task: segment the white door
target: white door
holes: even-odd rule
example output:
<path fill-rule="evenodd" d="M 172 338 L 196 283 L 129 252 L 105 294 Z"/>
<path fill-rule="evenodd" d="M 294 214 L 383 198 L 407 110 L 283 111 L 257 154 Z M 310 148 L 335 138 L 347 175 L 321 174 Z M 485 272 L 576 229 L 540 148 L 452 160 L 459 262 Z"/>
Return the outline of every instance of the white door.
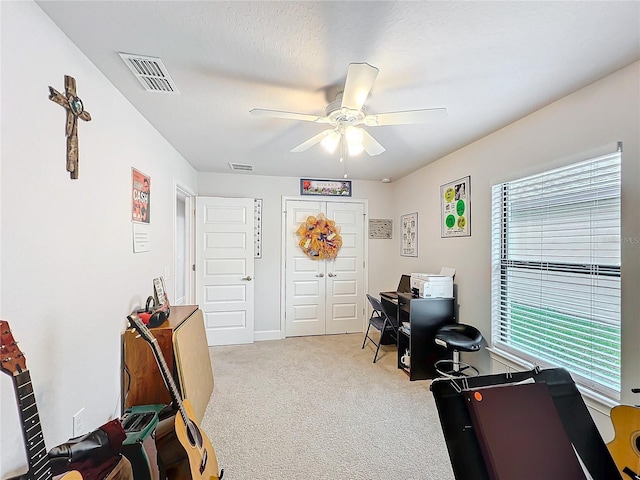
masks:
<path fill-rule="evenodd" d="M 286 336 L 295 336 L 361 332 L 364 320 L 364 205 L 360 203 L 290 200 L 286 201 L 286 222 L 285 252 L 286 257 L 285 280 L 285 322 Z M 298 227 L 311 215 L 316 216 L 321 212 L 340 227 L 343 244 L 335 260 L 314 260 L 305 255 L 299 244 L 299 238 L 296 234 Z"/>
<path fill-rule="evenodd" d="M 338 203 L 328 202 L 326 206 L 326 216 L 339 226 L 343 244 L 336 259 L 326 262 L 326 334 L 362 332 L 363 323 L 364 299 L 363 281 L 364 265 L 364 205 L 360 203 Z"/>
<path fill-rule="evenodd" d="M 320 335 L 325 333 L 325 267 L 323 261 L 313 260 L 306 255 L 298 245 L 299 239 L 296 233 L 300 224 L 306 220 L 308 216 L 315 216 L 324 210 L 324 202 L 304 201 L 287 201 L 286 206 L 286 236 L 285 243 L 286 257 L 285 284 L 286 312 L 286 336 Z"/>
<path fill-rule="evenodd" d="M 254 338 L 254 200 L 242 198 L 196 197 L 196 301 L 203 313 L 208 345 L 218 345 L 252 343 Z"/>

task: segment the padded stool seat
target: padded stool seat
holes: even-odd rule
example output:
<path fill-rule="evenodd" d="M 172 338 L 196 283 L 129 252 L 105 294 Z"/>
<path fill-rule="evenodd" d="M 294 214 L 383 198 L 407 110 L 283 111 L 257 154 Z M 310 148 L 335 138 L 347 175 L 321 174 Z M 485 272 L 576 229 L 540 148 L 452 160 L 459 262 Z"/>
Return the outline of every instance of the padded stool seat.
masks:
<path fill-rule="evenodd" d="M 470 352 L 475 352 L 481 349 L 484 339 L 480 331 L 476 328 L 470 325 L 462 324 L 449 324 L 440 328 L 434 337 L 434 342 L 438 345 L 453 351 L 453 360 L 440 360 L 435 363 L 436 371 L 441 375 L 447 377 L 451 377 L 463 375 L 467 375 L 466 371 L 471 371 L 471 375 L 478 375 L 478 370 L 471 365 L 460 361 L 459 356 L 459 351 Z"/>

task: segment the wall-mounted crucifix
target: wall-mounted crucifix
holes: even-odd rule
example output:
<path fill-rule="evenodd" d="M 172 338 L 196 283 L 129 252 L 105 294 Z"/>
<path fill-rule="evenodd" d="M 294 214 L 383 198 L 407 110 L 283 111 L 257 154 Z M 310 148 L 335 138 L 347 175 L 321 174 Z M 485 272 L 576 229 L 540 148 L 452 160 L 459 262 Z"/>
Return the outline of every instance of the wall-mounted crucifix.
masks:
<path fill-rule="evenodd" d="M 66 125 L 67 149 L 67 159 L 66 168 L 70 173 L 71 179 L 78 179 L 78 153 L 77 118 L 87 121 L 91 121 L 91 115 L 84 108 L 82 101 L 76 94 L 76 82 L 73 77 L 65 75 L 65 96 L 49 85 L 50 92 L 49 99 L 62 106 L 66 109 L 67 116 Z"/>

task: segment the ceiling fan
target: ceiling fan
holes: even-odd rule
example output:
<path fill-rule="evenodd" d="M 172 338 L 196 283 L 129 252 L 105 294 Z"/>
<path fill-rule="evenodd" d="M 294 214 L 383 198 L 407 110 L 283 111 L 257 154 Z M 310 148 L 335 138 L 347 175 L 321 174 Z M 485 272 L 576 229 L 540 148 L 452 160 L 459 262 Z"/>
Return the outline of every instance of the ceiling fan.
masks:
<path fill-rule="evenodd" d="M 256 116 L 261 116 L 314 122 L 331 126 L 291 150 L 291 152 L 303 152 L 319 142 L 332 154 L 341 143 L 341 162 L 347 150 L 351 157 L 364 151 L 371 156 L 379 155 L 386 149 L 370 135 L 362 126 L 372 127 L 381 126 L 424 123 L 440 115 L 446 115 L 446 108 L 435 108 L 375 114 L 367 114 L 364 104 L 372 88 L 374 81 L 379 73 L 379 69 L 366 63 L 350 63 L 343 92 L 339 93 L 335 100 L 326 107 L 325 116 L 264 109 L 253 109 L 249 112 Z"/>

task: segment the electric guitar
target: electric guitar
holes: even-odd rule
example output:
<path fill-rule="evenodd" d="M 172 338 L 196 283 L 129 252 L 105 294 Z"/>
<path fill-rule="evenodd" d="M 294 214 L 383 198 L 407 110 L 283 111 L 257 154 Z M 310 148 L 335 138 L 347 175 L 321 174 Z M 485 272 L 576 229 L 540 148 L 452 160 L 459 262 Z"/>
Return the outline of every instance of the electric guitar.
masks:
<path fill-rule="evenodd" d="M 188 459 L 192 480 L 217 480 L 222 479 L 224 470 L 219 472 L 218 462 L 214 449 L 206 435 L 199 427 L 194 419 L 193 411 L 188 399 L 182 399 L 156 339 L 147 327 L 136 314 L 132 314 L 127 317 L 130 324 L 146 342 L 150 345 L 174 404 L 179 408 L 175 418 L 175 434 Z"/>
<path fill-rule="evenodd" d="M 23 430 L 23 437 L 27 454 L 29 468 L 27 473 L 16 478 L 23 480 L 52 480 L 53 476 L 43 436 L 30 376 L 24 355 L 20 350 L 12 335 L 8 322 L 0 319 L 0 369 L 12 377 L 15 391 L 18 401 L 19 412 Z M 62 478 L 66 480 L 82 480 L 81 474 L 76 471 L 69 471 Z"/>
<path fill-rule="evenodd" d="M 615 437 L 607 446 L 623 478 L 627 479 L 640 480 L 640 408 L 626 405 L 615 406 L 611 411 L 611 420 L 613 424 L 615 432 Z"/>

